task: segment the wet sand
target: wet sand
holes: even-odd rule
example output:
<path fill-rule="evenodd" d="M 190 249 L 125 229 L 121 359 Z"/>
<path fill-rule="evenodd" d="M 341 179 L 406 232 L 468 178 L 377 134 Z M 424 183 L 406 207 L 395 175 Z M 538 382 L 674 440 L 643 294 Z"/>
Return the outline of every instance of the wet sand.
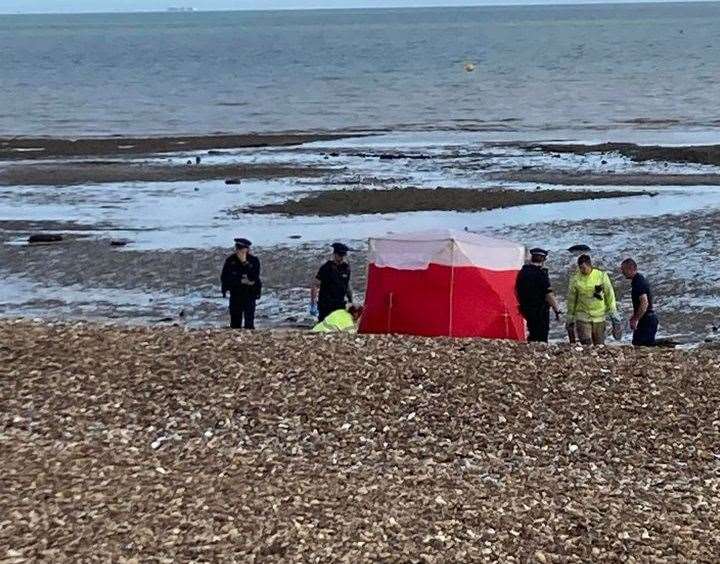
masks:
<path fill-rule="evenodd" d="M 411 188 L 327 190 L 310 193 L 300 199 L 238 209 L 233 213 L 269 214 L 330 216 L 352 214 L 372 214 L 423 211 L 480 211 L 525 205 L 639 196 L 647 193 L 550 190 L 523 191 L 496 188 L 476 189 L 451 188 L 421 189 Z"/>
<path fill-rule="evenodd" d="M 195 136 L 143 137 L 131 137 L 117 136 L 105 138 L 86 138 L 68 139 L 58 138 L 0 137 L 0 159 L 10 160 L 17 159 L 41 159 L 51 157 L 75 157 L 139 155 L 221 149 L 250 148 L 297 145 L 310 142 L 348 138 L 351 134 L 291 133 L 279 133 L 277 134 L 244 134 L 236 135 L 224 134 Z M 362 135 L 353 133 L 354 138 Z"/>
<path fill-rule="evenodd" d="M 227 324 L 227 302 L 220 297 L 219 271 L 230 248 L 212 248 L 141 251 L 130 246 L 119 249 L 111 248 L 109 239 L 99 239 L 86 233 L 86 227 L 54 222 L 15 222 L 0 222 L 0 260 L 7 290 L 16 280 L 38 285 L 25 296 L 0 308 L 0 315 L 36 315 L 44 317 L 105 319 L 123 323 L 152 322 L 163 319 L 178 320 L 179 311 L 185 311 L 184 323 L 199 326 Z M 486 234 L 509 238 L 530 245 L 541 244 L 551 249 L 549 267 L 554 288 L 563 304 L 576 255 L 567 251 L 571 244 L 587 243 L 597 264 L 612 275 L 621 308 L 626 318 L 630 307 L 628 282 L 617 272 L 620 259 L 633 255 L 652 284 L 663 336 L 674 335 L 682 342 L 702 342 L 720 322 L 720 304 L 717 300 L 715 274 L 708 260 L 720 245 L 720 211 L 671 216 L 582 221 L 507 227 L 489 230 Z M 289 243 L 285 245 L 257 246 L 255 252 L 263 262 L 264 296 L 258 303 L 258 323 L 259 327 L 306 326 L 312 322 L 307 316 L 308 287 L 319 266 L 330 256 L 329 246 L 312 243 Z M 363 241 L 355 241 L 349 258 L 353 271 L 353 286 L 358 300 L 362 302 L 366 281 L 367 248 Z M 44 245 L 8 245 L 3 242 L 26 238 L 30 232 L 72 230 L 63 243 Z M 552 323 L 552 338 L 564 339 L 563 325 Z"/>
<path fill-rule="evenodd" d="M 720 165 L 720 145 L 670 146 L 650 146 L 627 143 L 607 143 L 590 145 L 586 144 L 569 144 L 522 144 L 526 147 L 535 148 L 551 153 L 571 153 L 581 155 L 593 153 L 618 153 L 636 161 L 666 161 L 715 165 Z"/>
<path fill-rule="evenodd" d="M 94 184 L 125 182 L 172 182 L 179 181 L 265 179 L 296 177 L 301 178 L 324 176 L 328 171 L 321 168 L 286 165 L 258 165 L 236 164 L 231 165 L 185 164 L 169 164 L 134 162 L 69 162 L 60 163 L 35 163 L 12 165 L 0 169 L 0 185 L 10 186 L 21 185 L 52 186 Z"/>

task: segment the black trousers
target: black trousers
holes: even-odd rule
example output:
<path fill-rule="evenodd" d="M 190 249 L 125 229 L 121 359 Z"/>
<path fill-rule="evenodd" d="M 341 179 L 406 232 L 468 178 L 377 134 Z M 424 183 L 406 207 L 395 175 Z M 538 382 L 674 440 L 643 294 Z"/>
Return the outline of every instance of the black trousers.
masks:
<path fill-rule="evenodd" d="M 526 319 L 528 330 L 528 342 L 548 342 L 550 325 L 549 308 L 544 307 L 535 309 L 523 311 L 523 315 Z"/>
<path fill-rule="evenodd" d="M 646 313 L 639 321 L 637 327 L 633 333 L 633 338 L 632 342 L 634 346 L 655 346 L 656 342 L 655 342 L 658 325 L 658 317 L 653 313 Z"/>
<path fill-rule="evenodd" d="M 255 329 L 254 323 L 255 319 L 256 299 L 253 297 L 238 297 L 234 298 L 231 296 L 229 305 L 230 321 L 230 327 L 236 329 Z"/>

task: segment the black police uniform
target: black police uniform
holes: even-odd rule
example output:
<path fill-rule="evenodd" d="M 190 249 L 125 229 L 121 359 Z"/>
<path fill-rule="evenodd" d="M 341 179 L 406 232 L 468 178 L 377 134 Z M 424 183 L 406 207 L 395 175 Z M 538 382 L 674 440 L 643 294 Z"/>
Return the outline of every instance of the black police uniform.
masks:
<path fill-rule="evenodd" d="M 552 291 L 548 273 L 546 269 L 536 264 L 526 264 L 521 269 L 516 280 L 516 292 L 518 299 L 521 313 L 526 320 L 528 328 L 528 342 L 548 342 L 550 321 L 549 314 L 549 306 L 546 300 L 547 294 Z"/>
<path fill-rule="evenodd" d="M 345 262 L 339 263 L 331 260 L 325 263 L 319 270 L 316 277 L 320 282 L 320 287 L 318 299 L 318 319 L 321 322 L 331 313 L 339 309 L 345 309 L 346 305 L 346 297 L 349 293 L 349 289 L 351 270 L 349 264 Z"/>
<path fill-rule="evenodd" d="M 658 325 L 658 319 L 654 310 L 652 292 L 649 284 L 642 274 L 638 273 L 631 279 L 631 292 L 633 307 L 635 313 L 639 310 L 640 304 L 640 299 L 643 294 L 647 296 L 648 302 L 648 308 L 643 316 L 638 322 L 637 327 L 633 333 L 633 345 L 638 346 L 655 346 L 655 341 Z"/>
<path fill-rule="evenodd" d="M 246 262 L 242 263 L 235 253 L 227 258 L 224 264 L 221 276 L 221 282 L 223 297 L 229 290 L 230 294 L 229 309 L 231 321 L 231 328 L 242 328 L 244 323 L 244 329 L 254 329 L 254 322 L 256 302 L 261 296 L 262 284 L 260 277 L 261 267 L 259 259 L 248 253 Z M 243 280 L 253 282 L 253 284 L 244 284 Z"/>

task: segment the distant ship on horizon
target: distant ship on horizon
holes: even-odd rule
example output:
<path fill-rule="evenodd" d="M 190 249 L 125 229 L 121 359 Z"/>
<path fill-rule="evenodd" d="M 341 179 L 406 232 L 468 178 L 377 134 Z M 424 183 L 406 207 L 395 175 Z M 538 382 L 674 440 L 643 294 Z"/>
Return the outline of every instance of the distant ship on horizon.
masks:
<path fill-rule="evenodd" d="M 167 10 L 169 12 L 193 12 L 196 10 L 192 7 L 168 7 Z"/>

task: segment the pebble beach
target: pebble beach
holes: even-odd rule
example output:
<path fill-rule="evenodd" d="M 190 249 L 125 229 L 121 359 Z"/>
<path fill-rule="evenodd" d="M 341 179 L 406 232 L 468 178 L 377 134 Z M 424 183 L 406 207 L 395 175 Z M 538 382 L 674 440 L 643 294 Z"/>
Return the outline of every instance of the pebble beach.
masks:
<path fill-rule="evenodd" d="M 0 465 L 0 544 L 4 561 L 97 559 L 130 562 L 141 558 L 162 561 L 473 561 L 542 562 L 609 561 L 715 561 L 720 551 L 717 531 L 720 526 L 720 390 L 716 350 L 678 351 L 531 345 L 498 341 L 407 338 L 388 336 L 317 336 L 300 332 L 241 333 L 210 329 L 123 327 L 81 323 L 48 324 L 9 319 L 0 323 Z"/>

